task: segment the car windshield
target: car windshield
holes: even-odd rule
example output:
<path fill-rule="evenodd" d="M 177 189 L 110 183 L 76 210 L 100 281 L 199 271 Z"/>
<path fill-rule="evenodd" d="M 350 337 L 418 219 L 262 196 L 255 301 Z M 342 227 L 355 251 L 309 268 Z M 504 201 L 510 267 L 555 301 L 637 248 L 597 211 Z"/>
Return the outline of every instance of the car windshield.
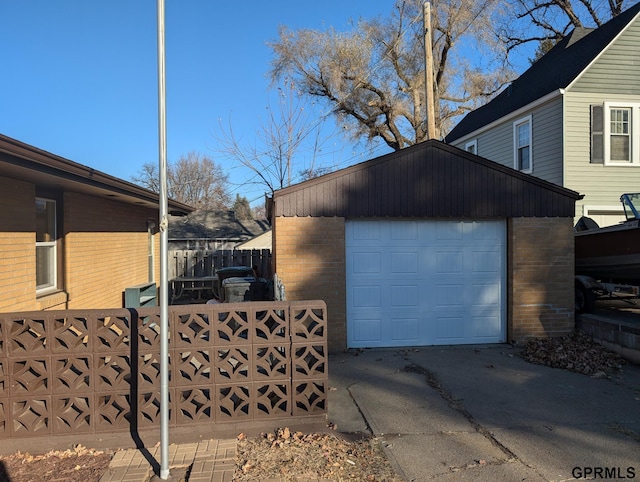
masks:
<path fill-rule="evenodd" d="M 627 220 L 640 219 L 640 214 L 637 209 L 640 208 L 640 193 L 634 193 L 632 194 L 623 194 L 621 197 L 621 201 L 623 205 L 625 211 L 625 215 Z"/>

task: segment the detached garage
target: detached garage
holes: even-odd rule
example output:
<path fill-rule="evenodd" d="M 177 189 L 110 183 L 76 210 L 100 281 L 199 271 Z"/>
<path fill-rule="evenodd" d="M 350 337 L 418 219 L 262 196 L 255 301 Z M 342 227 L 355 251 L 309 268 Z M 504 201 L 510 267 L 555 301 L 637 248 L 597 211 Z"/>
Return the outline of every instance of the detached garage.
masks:
<path fill-rule="evenodd" d="M 563 335 L 571 331 L 574 325 L 573 244 L 573 214 L 579 194 L 436 141 L 429 141 L 275 192 L 270 208 L 273 230 L 274 269 L 285 286 L 288 300 L 325 299 L 329 317 L 328 338 L 331 351 L 353 348 L 520 342 L 528 338 Z"/>

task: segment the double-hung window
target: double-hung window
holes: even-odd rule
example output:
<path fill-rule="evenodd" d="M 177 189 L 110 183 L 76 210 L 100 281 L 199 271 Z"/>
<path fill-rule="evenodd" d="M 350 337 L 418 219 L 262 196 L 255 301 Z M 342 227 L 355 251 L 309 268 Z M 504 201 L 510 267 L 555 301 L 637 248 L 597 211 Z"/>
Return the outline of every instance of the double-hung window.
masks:
<path fill-rule="evenodd" d="M 514 153 L 514 169 L 527 173 L 531 173 L 533 169 L 532 144 L 532 120 L 530 115 L 526 117 L 518 120 L 513 123 Z"/>
<path fill-rule="evenodd" d="M 604 137 L 603 141 L 604 157 L 604 163 L 607 165 L 640 165 L 640 103 L 615 103 L 605 102 L 604 107 Z"/>
<path fill-rule="evenodd" d="M 477 139 L 473 139 L 475 140 L 470 141 L 465 144 L 465 150 L 473 154 L 477 154 Z"/>
<path fill-rule="evenodd" d="M 56 241 L 57 237 L 56 228 L 56 200 L 41 198 L 36 198 L 36 289 L 37 293 L 45 293 L 57 288 L 57 249 Z"/>
<path fill-rule="evenodd" d="M 631 162 L 631 134 L 630 129 L 631 109 L 627 108 L 613 108 L 609 110 L 610 122 L 609 121 L 610 130 L 610 138 L 609 160 L 613 162 Z"/>

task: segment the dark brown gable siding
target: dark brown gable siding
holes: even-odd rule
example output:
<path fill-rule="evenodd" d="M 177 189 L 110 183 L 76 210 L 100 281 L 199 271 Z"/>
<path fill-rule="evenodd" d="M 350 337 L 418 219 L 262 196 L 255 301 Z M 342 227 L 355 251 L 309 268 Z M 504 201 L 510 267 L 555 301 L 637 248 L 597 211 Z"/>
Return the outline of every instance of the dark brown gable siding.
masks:
<path fill-rule="evenodd" d="M 574 217 L 575 201 L 581 197 L 578 193 L 514 170 L 443 143 L 432 140 L 278 191 L 274 195 L 274 216 L 281 216 L 400 217 L 500 218 L 513 217 Z"/>

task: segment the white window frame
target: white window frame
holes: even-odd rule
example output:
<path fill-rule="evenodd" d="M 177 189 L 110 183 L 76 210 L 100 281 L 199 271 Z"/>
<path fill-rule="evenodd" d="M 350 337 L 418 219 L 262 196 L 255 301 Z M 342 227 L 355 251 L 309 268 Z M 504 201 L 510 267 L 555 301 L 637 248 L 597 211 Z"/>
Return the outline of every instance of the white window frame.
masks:
<path fill-rule="evenodd" d="M 626 102 L 604 102 L 604 137 L 603 141 L 604 149 L 604 164 L 610 166 L 640 166 L 640 103 Z M 630 109 L 631 113 L 630 124 L 630 161 L 619 161 L 611 160 L 611 156 L 610 152 L 611 146 L 611 111 L 617 109 Z"/>
<path fill-rule="evenodd" d="M 477 138 L 465 143 L 465 151 L 469 152 L 473 154 L 478 155 L 477 146 Z"/>
<path fill-rule="evenodd" d="M 39 285 L 36 286 L 36 295 L 45 294 L 57 290 L 57 266 L 58 262 L 57 257 L 57 204 L 56 200 L 42 197 L 36 197 L 36 202 L 43 201 L 46 203 L 53 203 L 54 211 L 53 241 L 37 241 L 37 236 L 35 245 L 37 250 L 39 248 L 47 248 L 52 253 L 49 259 L 49 279 L 47 284 Z M 36 267 L 36 277 L 37 275 L 37 265 Z"/>
<path fill-rule="evenodd" d="M 533 151 L 532 146 L 533 142 L 532 133 L 532 116 L 529 115 L 524 117 L 520 118 L 513 122 L 513 149 L 514 169 L 524 173 L 533 173 Z M 528 124 L 528 131 L 529 143 L 528 147 L 529 153 L 529 169 L 519 169 L 518 164 L 518 153 L 519 149 L 518 142 L 518 127 L 524 124 Z"/>

